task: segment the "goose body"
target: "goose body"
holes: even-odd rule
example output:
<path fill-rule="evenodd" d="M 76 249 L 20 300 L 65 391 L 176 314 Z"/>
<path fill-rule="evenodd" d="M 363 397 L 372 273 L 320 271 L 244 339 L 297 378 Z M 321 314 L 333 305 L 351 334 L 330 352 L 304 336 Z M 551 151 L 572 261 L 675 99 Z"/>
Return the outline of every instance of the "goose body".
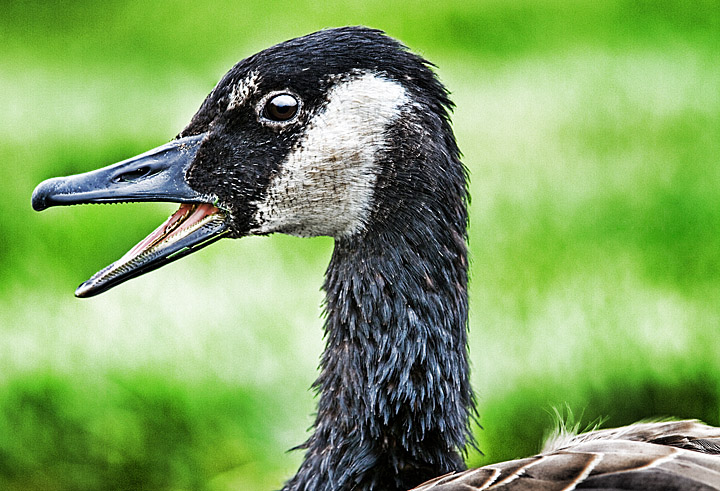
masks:
<path fill-rule="evenodd" d="M 470 428 L 475 411 L 467 357 L 467 178 L 450 125 L 448 94 L 424 60 L 379 31 L 354 26 L 321 31 L 276 45 L 237 63 L 210 93 L 186 128 L 172 142 L 122 162 L 83 174 L 41 182 L 33 194 L 33 208 L 96 202 L 168 201 L 181 203 L 177 212 L 122 257 L 81 285 L 75 294 L 82 297 L 95 295 L 221 239 L 281 233 L 303 236 L 334 236 L 335 248 L 325 277 L 327 342 L 315 387 L 320 395 L 313 434 L 302 446 L 306 455 L 296 475 L 286 483 L 284 490 L 406 490 L 431 480 L 417 489 L 459 490 L 492 489 L 720 489 L 719 430 L 695 422 L 647 423 L 620 430 L 603 430 L 565 440 L 538 456 L 465 472 L 462 457 L 465 447 L 473 444 Z"/>
<path fill-rule="evenodd" d="M 593 431 L 558 441 L 539 455 L 438 477 L 416 488 L 416 491 L 467 491 L 480 490 L 495 491 L 546 490 L 647 490 L 710 491 L 720 489 L 720 430 L 694 421 L 671 421 L 667 422 L 640 423 L 623 428 Z"/>

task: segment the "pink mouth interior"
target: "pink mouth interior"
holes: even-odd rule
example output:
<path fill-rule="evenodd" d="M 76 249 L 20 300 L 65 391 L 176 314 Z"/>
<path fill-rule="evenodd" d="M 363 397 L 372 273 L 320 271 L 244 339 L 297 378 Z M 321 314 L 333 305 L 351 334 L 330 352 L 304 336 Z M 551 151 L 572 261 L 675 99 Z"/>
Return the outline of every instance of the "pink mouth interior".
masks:
<path fill-rule="evenodd" d="M 198 204 L 184 204 L 162 224 L 125 254 L 120 261 L 124 261 L 136 256 L 153 246 L 163 241 L 196 224 L 206 217 L 221 212 L 218 208 L 208 203 Z"/>

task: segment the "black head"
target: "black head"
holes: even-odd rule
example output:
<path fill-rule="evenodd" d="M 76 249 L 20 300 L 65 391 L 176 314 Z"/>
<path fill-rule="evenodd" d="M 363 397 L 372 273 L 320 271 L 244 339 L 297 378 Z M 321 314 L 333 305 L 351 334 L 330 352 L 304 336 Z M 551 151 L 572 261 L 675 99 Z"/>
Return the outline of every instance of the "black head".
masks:
<path fill-rule="evenodd" d="M 449 124 L 447 92 L 430 70 L 428 63 L 379 31 L 360 27 L 347 27 L 320 31 L 273 46 L 236 64 L 209 94 L 187 127 L 170 143 L 124 162 L 84 174 L 48 180 L 38 186 L 33 195 L 33 206 L 37 211 L 51 206 L 93 202 L 170 201 L 184 203 L 175 214 L 127 254 L 82 285 L 75 294 L 88 297 L 158 267 L 221 238 L 278 232 L 304 236 L 327 235 L 339 238 L 369 233 L 380 226 L 389 226 L 406 213 L 434 213 L 437 206 L 448 208 L 439 212 L 464 221 L 464 207 L 456 204 L 465 199 L 465 176 Z"/>

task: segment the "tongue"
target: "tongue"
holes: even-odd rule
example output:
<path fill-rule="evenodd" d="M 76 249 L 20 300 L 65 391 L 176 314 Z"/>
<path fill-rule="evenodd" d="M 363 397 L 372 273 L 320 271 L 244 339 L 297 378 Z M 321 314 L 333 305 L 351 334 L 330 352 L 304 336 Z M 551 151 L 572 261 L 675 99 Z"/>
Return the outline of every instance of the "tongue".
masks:
<path fill-rule="evenodd" d="M 181 229 L 189 227 L 197 223 L 207 216 L 220 212 L 220 210 L 211 204 L 207 203 L 203 203 L 198 206 L 187 220 L 185 220 L 179 228 Z M 192 208 L 192 205 L 183 204 L 180 208 L 168 221 L 168 229 L 174 224 L 173 218 L 180 214 L 184 213 L 183 207 L 187 207 Z"/>
<path fill-rule="evenodd" d="M 124 255 L 118 262 L 124 262 L 139 254 L 161 240 L 165 236 L 169 236 L 172 232 L 176 232 L 193 225 L 208 215 L 219 212 L 219 209 L 210 204 L 205 203 L 200 205 L 186 204 L 182 204 L 178 210 L 156 229 Z"/>

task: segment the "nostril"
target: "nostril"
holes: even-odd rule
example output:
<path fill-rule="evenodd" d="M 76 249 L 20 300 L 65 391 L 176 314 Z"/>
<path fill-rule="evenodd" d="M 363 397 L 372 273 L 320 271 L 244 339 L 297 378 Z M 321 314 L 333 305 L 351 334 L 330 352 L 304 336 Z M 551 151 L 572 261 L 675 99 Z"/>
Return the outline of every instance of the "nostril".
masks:
<path fill-rule="evenodd" d="M 151 170 L 149 166 L 144 166 L 130 171 L 124 172 L 114 177 L 113 180 L 115 182 L 131 182 L 146 177 L 151 174 Z"/>

